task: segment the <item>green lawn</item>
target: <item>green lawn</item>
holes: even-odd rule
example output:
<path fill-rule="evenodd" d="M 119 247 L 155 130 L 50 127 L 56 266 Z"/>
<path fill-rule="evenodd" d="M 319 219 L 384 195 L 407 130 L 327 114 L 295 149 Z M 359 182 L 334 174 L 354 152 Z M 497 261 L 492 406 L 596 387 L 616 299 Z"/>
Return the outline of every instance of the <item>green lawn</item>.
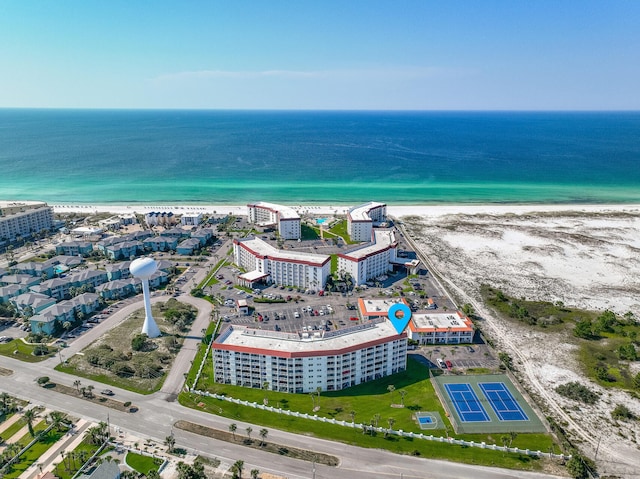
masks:
<path fill-rule="evenodd" d="M 153 470 L 157 471 L 159 467 L 162 463 L 161 459 L 151 457 L 135 453 L 128 452 L 126 456 L 125 461 L 129 466 L 138 472 L 146 475 Z"/>
<path fill-rule="evenodd" d="M 24 418 L 20 418 L 14 423 L 10 426 L 4 431 L 3 431 L 1 435 L 5 441 L 12 437 L 15 434 L 26 425 L 26 420 L 25 422 Z"/>
<path fill-rule="evenodd" d="M 32 465 L 37 462 L 39 458 L 63 436 L 66 431 L 59 431 L 51 430 L 30 448 L 21 456 L 19 461 L 13 464 L 10 472 L 4 475 L 4 479 L 10 479 L 17 478 Z M 29 434 L 25 445 L 27 445 L 32 439 Z M 46 429 L 46 426 L 42 429 Z M 41 422 L 36 428 L 41 424 Z"/>
<path fill-rule="evenodd" d="M 352 241 L 350 237 L 347 232 L 347 219 L 338 222 L 328 230 L 335 235 L 342 237 L 348 244 L 356 244 L 360 242 L 356 241 Z"/>
<path fill-rule="evenodd" d="M 384 438 L 382 433 L 372 437 L 350 428 L 283 415 L 266 413 L 262 410 L 184 393 L 179 397 L 182 404 L 230 418 L 285 430 L 349 443 L 365 447 L 378 447 L 405 454 L 411 454 L 417 451 L 420 455 L 460 461 L 474 464 L 495 465 L 513 468 L 538 469 L 539 460 L 473 448 L 445 445 L 429 441 L 391 436 Z M 410 359 L 405 372 L 353 387 L 343 391 L 322 393 L 319 400 L 320 410 L 314 414 L 351 422 L 351 411 L 355 411 L 355 422 L 368 423 L 379 414 L 378 426 L 387 428 L 390 417 L 394 420 L 393 428 L 397 430 L 421 432 L 412 417 L 413 411 L 438 411 L 443 419 L 447 417 L 427 376 L 428 372 L 423 366 Z M 261 403 L 266 397 L 269 405 L 306 413 L 313 414 L 313 405 L 318 403 L 317 397 L 312 400 L 309 394 L 290 394 L 224 385 L 212 384 L 210 368 L 206 367 L 197 388 Z M 519 434 L 512 444 L 517 447 L 546 451 L 553 446 L 553 438 L 544 434 Z M 480 434 L 455 435 L 462 440 L 500 444 L 500 435 Z M 434 436 L 454 436 L 452 427 L 447 422 L 447 429 L 433 431 Z M 405 390 L 404 408 L 390 407 L 401 402 L 399 390 Z M 397 389 L 392 394 L 386 389 L 392 384 Z M 194 360 L 194 367 L 200 364 Z"/>
<path fill-rule="evenodd" d="M 57 349 L 49 347 L 50 354 L 39 356 L 34 356 L 33 353 L 35 346 L 26 344 L 21 340 L 15 339 L 7 343 L 0 344 L 0 355 L 2 355 L 26 362 L 40 362 L 53 356 L 57 353 Z"/>
<path fill-rule="evenodd" d="M 303 241 L 310 240 L 316 240 L 320 238 L 319 231 L 317 228 L 305 224 L 301 224 L 301 238 Z"/>

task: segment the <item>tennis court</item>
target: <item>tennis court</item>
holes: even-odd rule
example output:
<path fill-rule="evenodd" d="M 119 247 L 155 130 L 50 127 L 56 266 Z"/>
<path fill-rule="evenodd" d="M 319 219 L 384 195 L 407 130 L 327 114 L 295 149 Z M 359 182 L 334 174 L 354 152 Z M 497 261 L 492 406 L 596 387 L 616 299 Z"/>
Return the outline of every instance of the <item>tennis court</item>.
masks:
<path fill-rule="evenodd" d="M 488 375 L 442 375 L 432 378 L 432 382 L 456 432 L 461 433 L 546 432 L 545 426 L 506 374 L 490 374 Z"/>
<path fill-rule="evenodd" d="M 490 419 L 480 402 L 476 394 L 471 388 L 471 384 L 445 384 L 445 388 L 462 422 L 488 422 Z"/>
<path fill-rule="evenodd" d="M 490 403 L 490 404 L 500 421 L 528 421 L 528 417 L 519 405 L 504 383 L 500 382 L 494 382 L 492 383 L 478 383 L 478 385 Z"/>

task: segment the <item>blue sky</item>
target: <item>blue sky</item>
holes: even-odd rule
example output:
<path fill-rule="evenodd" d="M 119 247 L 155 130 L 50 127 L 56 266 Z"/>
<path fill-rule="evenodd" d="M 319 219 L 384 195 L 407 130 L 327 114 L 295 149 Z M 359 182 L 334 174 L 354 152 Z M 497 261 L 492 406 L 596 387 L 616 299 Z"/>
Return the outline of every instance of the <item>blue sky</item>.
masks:
<path fill-rule="evenodd" d="M 539 0 L 529 1 L 325 0 L 321 1 L 235 0 L 231 1 L 95 0 L 59 1 L 0 0 L 0 107 L 131 108 L 280 109 L 551 110 L 640 110 L 640 1 Z"/>

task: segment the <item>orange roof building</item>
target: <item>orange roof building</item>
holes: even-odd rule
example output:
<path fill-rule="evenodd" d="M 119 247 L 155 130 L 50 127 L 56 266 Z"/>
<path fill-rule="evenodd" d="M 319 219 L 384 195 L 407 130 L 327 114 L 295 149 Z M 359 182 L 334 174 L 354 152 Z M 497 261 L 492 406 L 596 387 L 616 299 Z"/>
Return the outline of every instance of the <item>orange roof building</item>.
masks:
<path fill-rule="evenodd" d="M 421 344 L 449 344 L 472 343 L 474 332 L 474 328 L 470 319 L 461 312 L 458 311 L 450 313 L 413 313 L 407 328 L 407 332 L 410 339 L 417 340 Z"/>

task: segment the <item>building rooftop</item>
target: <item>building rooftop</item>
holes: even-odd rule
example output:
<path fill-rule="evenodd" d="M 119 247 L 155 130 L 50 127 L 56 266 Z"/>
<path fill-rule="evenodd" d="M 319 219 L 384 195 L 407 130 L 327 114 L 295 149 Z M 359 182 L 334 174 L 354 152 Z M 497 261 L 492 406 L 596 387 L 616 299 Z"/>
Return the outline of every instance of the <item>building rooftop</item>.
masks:
<path fill-rule="evenodd" d="M 339 256 L 349 259 L 356 260 L 362 259 L 379 253 L 389 248 L 397 246 L 394 230 L 374 230 L 373 235 L 373 241 L 370 243 L 360 248 L 351 251 L 347 253 L 340 254 Z"/>
<path fill-rule="evenodd" d="M 263 258 L 267 257 L 271 259 L 294 262 L 303 262 L 313 266 L 321 266 L 330 261 L 330 256 L 326 255 L 300 252 L 295 252 L 288 250 L 280 250 L 272 246 L 266 242 L 256 237 L 237 239 L 233 242 L 250 251 L 256 255 Z"/>
<path fill-rule="evenodd" d="M 380 344 L 405 337 L 405 334 L 398 334 L 393 326 L 387 321 L 365 323 L 352 327 L 330 332 L 318 331 L 291 333 L 262 330 L 240 325 L 229 326 L 213 343 L 213 348 L 218 349 L 270 355 L 282 357 L 294 357 L 315 356 L 320 353 L 327 354 L 341 354 L 370 345 Z"/>
<path fill-rule="evenodd" d="M 465 316 L 460 312 L 452 312 L 450 313 L 413 313 L 410 321 L 409 328 L 414 332 L 429 332 L 438 331 L 440 332 L 449 330 L 454 331 L 473 331 L 473 326 L 471 320 Z"/>
<path fill-rule="evenodd" d="M 375 208 L 382 207 L 386 206 L 386 204 L 372 201 L 364 204 L 352 207 L 347 213 L 351 220 L 352 221 L 371 221 L 371 219 L 368 212 Z"/>
<path fill-rule="evenodd" d="M 387 317 L 388 311 L 391 306 L 395 304 L 402 303 L 409 307 L 407 301 L 403 298 L 372 299 L 358 298 L 358 307 L 361 314 L 365 318 L 369 316 L 380 317 Z"/>
<path fill-rule="evenodd" d="M 297 212 L 293 209 L 287 206 L 265 202 L 260 201 L 253 203 L 247 205 L 247 207 L 253 207 L 267 209 L 273 212 L 278 214 L 280 219 L 301 219 Z"/>

